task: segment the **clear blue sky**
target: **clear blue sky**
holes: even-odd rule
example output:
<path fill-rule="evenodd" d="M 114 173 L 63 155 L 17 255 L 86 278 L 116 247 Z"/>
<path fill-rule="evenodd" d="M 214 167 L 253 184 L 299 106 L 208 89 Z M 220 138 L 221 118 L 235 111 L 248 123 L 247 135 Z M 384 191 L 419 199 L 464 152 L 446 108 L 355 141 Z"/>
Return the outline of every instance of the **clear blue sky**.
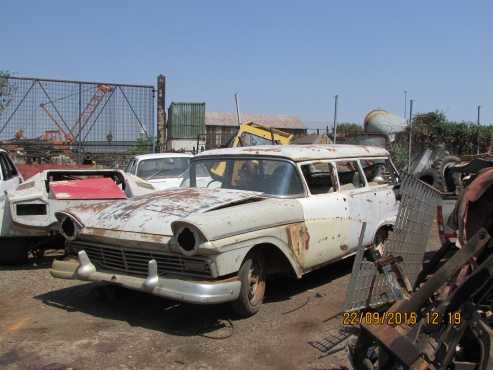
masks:
<path fill-rule="evenodd" d="M 73 1 L 6 1 L 0 6 L 2 33 L 0 68 L 24 76 L 147 84 L 154 84 L 159 72 L 168 77 L 168 104 L 172 101 L 206 101 L 208 111 L 234 111 L 234 92 L 239 91 L 241 111 L 295 115 L 307 121 L 324 121 L 332 117 L 332 96 L 340 94 L 340 121 L 360 122 L 368 110 L 378 107 L 403 114 L 403 90 L 416 99 L 415 110 L 422 112 L 440 109 L 452 120 L 475 120 L 477 104 L 483 105 L 482 120 L 493 123 L 493 4 L 492 0 L 474 1 L 265 1 Z"/>

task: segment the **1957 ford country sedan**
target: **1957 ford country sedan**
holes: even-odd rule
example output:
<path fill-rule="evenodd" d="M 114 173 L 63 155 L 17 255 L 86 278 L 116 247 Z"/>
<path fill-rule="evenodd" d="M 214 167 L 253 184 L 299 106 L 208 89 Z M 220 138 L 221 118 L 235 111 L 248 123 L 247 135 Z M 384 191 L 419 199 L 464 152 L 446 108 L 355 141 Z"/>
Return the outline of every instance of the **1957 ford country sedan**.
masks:
<path fill-rule="evenodd" d="M 57 213 L 60 230 L 77 254 L 77 259 L 54 261 L 51 272 L 54 277 L 107 282 L 180 301 L 203 304 L 231 302 L 236 312 L 242 316 L 250 316 L 258 311 L 263 301 L 267 277 L 272 274 L 291 273 L 299 278 L 310 271 L 354 253 L 357 246 L 363 221 L 367 223 L 363 244 L 369 245 L 383 238 L 394 223 L 398 207 L 393 187 L 400 181 L 387 151 L 378 147 L 343 145 L 276 145 L 221 149 L 203 152 L 190 161 L 189 187 L 158 192 L 115 203 L 88 204 Z"/>

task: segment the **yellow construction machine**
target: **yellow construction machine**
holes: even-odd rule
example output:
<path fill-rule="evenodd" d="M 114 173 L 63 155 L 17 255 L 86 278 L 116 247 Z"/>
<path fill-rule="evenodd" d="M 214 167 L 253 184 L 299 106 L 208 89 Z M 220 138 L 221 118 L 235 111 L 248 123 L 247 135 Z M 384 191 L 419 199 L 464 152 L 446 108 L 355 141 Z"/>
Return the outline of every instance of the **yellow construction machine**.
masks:
<path fill-rule="evenodd" d="M 275 144 L 284 145 L 292 143 L 294 139 L 294 135 L 280 130 L 252 122 L 247 122 L 242 124 L 241 124 L 237 133 L 229 143 L 228 147 L 254 146 L 255 145 L 268 145 Z"/>

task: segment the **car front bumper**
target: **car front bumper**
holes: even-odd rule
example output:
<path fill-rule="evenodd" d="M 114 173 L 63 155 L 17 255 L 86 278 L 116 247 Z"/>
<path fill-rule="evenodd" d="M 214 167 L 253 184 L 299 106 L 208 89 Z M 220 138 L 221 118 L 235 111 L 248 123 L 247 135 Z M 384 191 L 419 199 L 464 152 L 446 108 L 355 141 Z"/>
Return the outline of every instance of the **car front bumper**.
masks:
<path fill-rule="evenodd" d="M 78 259 L 66 260 L 55 260 L 50 271 L 51 275 L 56 278 L 69 279 L 76 279 L 85 281 L 106 282 L 122 286 L 131 289 L 146 292 L 155 295 L 183 302 L 198 304 L 213 304 L 227 302 L 236 300 L 240 294 L 241 284 L 237 277 L 221 280 L 208 281 L 204 280 L 194 280 L 176 276 L 170 277 L 157 276 L 157 262 L 153 260 L 148 261 L 148 273 L 146 278 L 137 277 L 105 271 L 97 271 L 95 266 L 91 262 L 86 252 L 82 250 L 78 254 Z"/>

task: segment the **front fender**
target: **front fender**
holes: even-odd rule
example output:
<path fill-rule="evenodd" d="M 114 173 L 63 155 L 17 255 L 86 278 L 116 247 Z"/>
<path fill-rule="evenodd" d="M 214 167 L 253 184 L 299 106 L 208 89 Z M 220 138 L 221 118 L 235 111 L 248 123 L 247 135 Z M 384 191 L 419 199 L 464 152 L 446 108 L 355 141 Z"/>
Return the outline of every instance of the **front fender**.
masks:
<path fill-rule="evenodd" d="M 232 240 L 223 240 L 214 242 L 214 246 L 221 252 L 213 256 L 213 260 L 219 276 L 237 273 L 240 268 L 242 263 L 249 252 L 255 247 L 263 245 L 270 245 L 274 247 L 282 253 L 289 263 L 298 278 L 299 278 L 303 275 L 303 271 L 302 267 L 296 258 L 293 252 L 285 241 L 278 237 L 272 236 L 259 236 L 250 238 L 247 240 L 239 241 L 237 237 L 225 238 L 228 239 L 234 239 Z"/>

